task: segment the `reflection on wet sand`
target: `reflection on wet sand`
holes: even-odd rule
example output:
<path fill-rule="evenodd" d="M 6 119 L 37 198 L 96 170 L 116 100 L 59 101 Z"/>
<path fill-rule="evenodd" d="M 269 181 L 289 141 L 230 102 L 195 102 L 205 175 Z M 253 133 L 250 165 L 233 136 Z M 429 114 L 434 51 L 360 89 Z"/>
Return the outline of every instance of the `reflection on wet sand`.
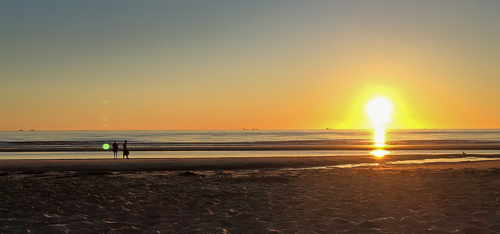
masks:
<path fill-rule="evenodd" d="M 379 149 L 377 150 L 371 151 L 370 153 L 375 156 L 378 157 L 383 157 L 391 152 L 385 150 Z"/>
<path fill-rule="evenodd" d="M 406 160 L 390 162 L 386 162 L 386 164 L 416 164 L 435 163 L 453 163 L 464 162 L 485 161 L 500 160 L 500 158 L 496 158 L 476 157 L 465 157 L 463 158 L 434 158 L 430 159 L 412 160 Z"/>

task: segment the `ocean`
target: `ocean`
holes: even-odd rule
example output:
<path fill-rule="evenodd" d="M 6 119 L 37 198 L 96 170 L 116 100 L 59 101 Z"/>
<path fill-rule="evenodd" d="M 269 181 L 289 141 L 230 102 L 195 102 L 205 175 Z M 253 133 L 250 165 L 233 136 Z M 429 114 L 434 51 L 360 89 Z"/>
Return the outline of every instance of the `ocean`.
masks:
<path fill-rule="evenodd" d="M 322 130 L 191 130 L 162 130 L 106 131 L 0 131 L 0 159 L 63 159 L 112 158 L 112 151 L 103 149 L 104 144 L 111 144 L 116 140 L 120 146 L 126 139 L 131 152 L 131 157 L 140 158 L 175 158 L 198 157 L 257 157 L 355 155 L 369 155 L 374 148 L 373 135 L 373 130 L 335 130 L 326 129 Z M 384 148 L 394 154 L 500 154 L 500 129 L 470 129 L 464 130 L 413 129 L 409 130 L 387 130 Z"/>

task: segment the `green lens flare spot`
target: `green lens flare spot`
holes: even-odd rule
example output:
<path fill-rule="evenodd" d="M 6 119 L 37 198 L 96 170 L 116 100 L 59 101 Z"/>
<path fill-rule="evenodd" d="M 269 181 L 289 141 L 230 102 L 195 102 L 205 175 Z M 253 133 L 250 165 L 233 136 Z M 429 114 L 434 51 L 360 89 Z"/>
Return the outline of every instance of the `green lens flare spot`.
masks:
<path fill-rule="evenodd" d="M 110 145 L 106 143 L 104 145 L 103 143 L 103 148 L 104 150 L 108 150 L 110 147 Z"/>

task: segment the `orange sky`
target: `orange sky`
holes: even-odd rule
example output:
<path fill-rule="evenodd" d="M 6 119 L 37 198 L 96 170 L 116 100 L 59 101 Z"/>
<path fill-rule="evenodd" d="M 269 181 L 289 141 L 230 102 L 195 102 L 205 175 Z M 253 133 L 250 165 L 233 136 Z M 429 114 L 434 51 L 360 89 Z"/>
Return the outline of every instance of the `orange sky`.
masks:
<path fill-rule="evenodd" d="M 371 98 L 382 95 L 392 101 L 394 108 L 393 120 L 387 128 L 500 128 L 500 68 L 500 14 L 500 3 L 493 1 L 419 1 L 405 2 L 393 0 L 380 2 L 352 1 L 266 1 L 148 2 L 123 1 L 116 3 L 103 3 L 98 1 L 41 3 L 35 2 L 1 2 L 0 26 L 2 33 L 0 72 L 0 130 L 36 129 L 41 130 L 225 129 L 257 128 L 262 129 L 371 128 L 365 107 Z"/>

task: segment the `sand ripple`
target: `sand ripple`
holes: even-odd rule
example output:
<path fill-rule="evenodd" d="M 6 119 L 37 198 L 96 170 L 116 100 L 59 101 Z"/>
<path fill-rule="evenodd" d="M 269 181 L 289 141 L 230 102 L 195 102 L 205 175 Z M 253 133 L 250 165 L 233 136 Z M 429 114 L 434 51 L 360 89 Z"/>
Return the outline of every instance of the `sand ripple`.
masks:
<path fill-rule="evenodd" d="M 51 172 L 34 174 L 4 173 L 0 178 L 0 233 L 230 233 L 466 233 L 500 233 L 500 169 L 482 170 L 465 169 L 453 170 L 421 170 L 417 169 L 377 170 L 359 168 L 347 169 L 282 171 L 275 170 L 259 171 L 137 172 Z"/>

